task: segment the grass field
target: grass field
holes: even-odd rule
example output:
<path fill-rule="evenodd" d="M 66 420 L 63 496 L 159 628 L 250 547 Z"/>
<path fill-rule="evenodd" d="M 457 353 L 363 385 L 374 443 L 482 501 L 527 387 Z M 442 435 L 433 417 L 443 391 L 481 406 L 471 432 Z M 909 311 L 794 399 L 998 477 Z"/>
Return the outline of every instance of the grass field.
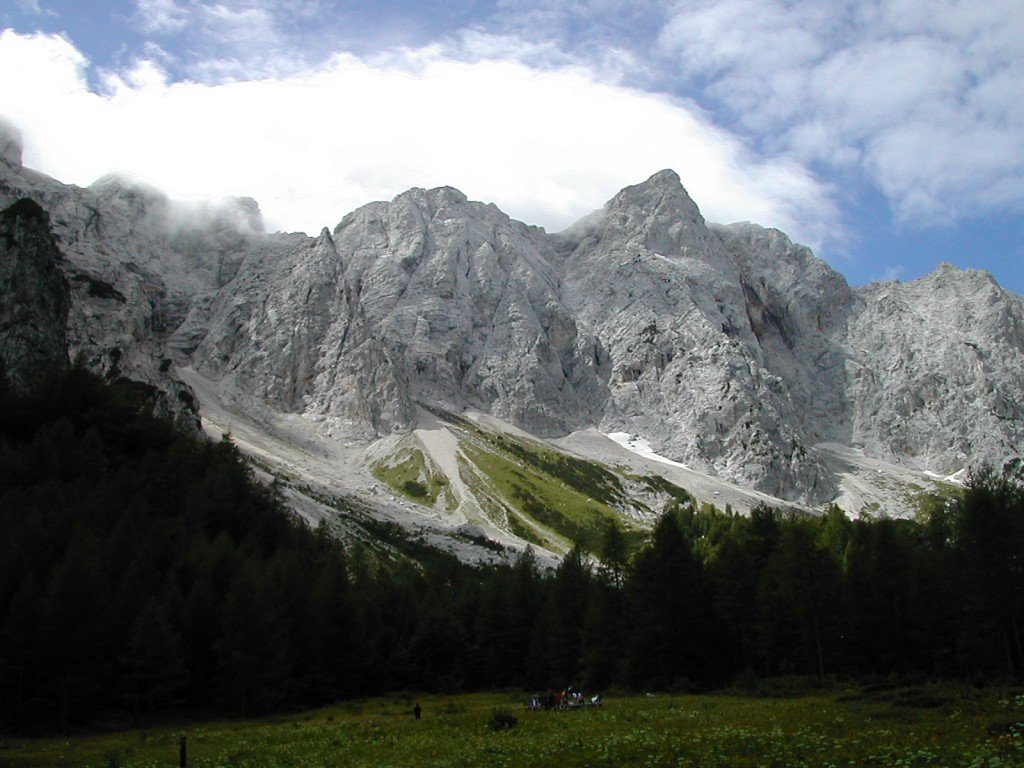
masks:
<path fill-rule="evenodd" d="M 443 474 L 437 473 L 425 459 L 423 453 L 419 450 L 406 447 L 395 455 L 372 466 L 372 473 L 376 479 L 388 485 L 406 498 L 425 506 L 432 507 L 440 496 L 446 495 L 445 505 L 449 510 L 454 509 L 455 501 L 450 495 L 448 483 Z"/>
<path fill-rule="evenodd" d="M 247 721 L 219 721 L 172 727 L 155 727 L 90 737 L 0 741 L 0 766 L 123 768 L 177 766 L 179 737 L 188 737 L 190 767 L 203 768 L 302 766 L 306 768 L 353 766 L 559 766 L 804 766 L 969 767 L 1024 766 L 1024 692 L 1018 689 L 926 687 L 846 691 L 787 698 L 763 698 L 725 695 L 612 697 L 600 709 L 535 713 L 522 710 L 522 694 L 490 694 L 419 697 L 424 717 L 417 723 L 412 717 L 413 697 L 399 696 L 344 704 L 297 714 Z M 493 729 L 495 712 L 510 712 L 518 721 L 514 728 Z"/>

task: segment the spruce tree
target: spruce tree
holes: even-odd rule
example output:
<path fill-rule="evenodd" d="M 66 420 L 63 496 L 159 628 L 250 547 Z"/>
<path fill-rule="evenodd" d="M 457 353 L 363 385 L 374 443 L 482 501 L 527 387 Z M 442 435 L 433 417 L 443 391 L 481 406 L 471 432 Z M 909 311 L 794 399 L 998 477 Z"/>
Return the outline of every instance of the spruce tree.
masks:
<path fill-rule="evenodd" d="M 287 640 L 287 631 L 278 597 L 266 582 L 257 575 L 260 563 L 251 561 L 240 569 L 226 596 L 221 621 L 221 632 L 216 644 L 221 695 L 244 717 L 268 709 L 283 702 L 287 698 L 291 658 Z"/>
<path fill-rule="evenodd" d="M 677 516 L 669 512 L 659 520 L 654 529 L 651 545 L 642 551 L 635 560 L 629 586 L 633 625 L 628 650 L 629 679 L 632 686 L 671 689 L 697 681 L 709 682 L 719 661 L 712 652 L 714 626 L 710 585 Z"/>
<path fill-rule="evenodd" d="M 83 533 L 72 542 L 67 554 L 54 573 L 49 590 L 42 642 L 45 652 L 48 688 L 62 731 L 74 719 L 90 710 L 92 705 L 101 698 L 110 671 L 112 604 L 109 587 L 103 575 L 99 557 L 100 544 Z"/>
<path fill-rule="evenodd" d="M 42 671 L 41 628 L 47 613 L 46 598 L 33 574 L 29 573 L 24 579 L 12 598 L 0 632 L 0 721 L 19 727 L 25 725 L 30 714 L 37 714 L 38 702 L 36 697 L 38 684 Z"/>
<path fill-rule="evenodd" d="M 119 687 L 121 695 L 129 704 L 137 721 L 144 712 L 148 713 L 171 704 L 187 682 L 183 653 L 179 639 L 166 618 L 161 602 L 156 596 L 149 599 L 132 624 L 127 646 L 120 660 L 122 671 Z"/>

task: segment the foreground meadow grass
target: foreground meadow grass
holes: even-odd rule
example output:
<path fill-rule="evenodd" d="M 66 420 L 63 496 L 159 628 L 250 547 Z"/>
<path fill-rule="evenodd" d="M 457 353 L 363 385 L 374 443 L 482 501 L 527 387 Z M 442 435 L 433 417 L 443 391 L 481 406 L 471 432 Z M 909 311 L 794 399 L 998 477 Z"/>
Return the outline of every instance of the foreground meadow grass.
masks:
<path fill-rule="evenodd" d="M 611 697 L 602 709 L 531 713 L 522 710 L 522 694 L 487 694 L 420 697 L 424 718 L 417 723 L 412 717 L 413 698 L 391 697 L 344 704 L 297 714 L 247 721 L 218 721 L 73 738 L 0 741 L 0 765 L 12 767 L 157 768 L 178 766 L 178 738 L 188 737 L 189 765 L 197 768 L 389 766 L 515 766 L 804 766 L 969 767 L 1024 766 L 1024 692 L 1019 690 L 923 687 L 867 692 L 856 690 L 790 698 L 757 698 L 727 695 Z M 516 715 L 517 727 L 492 731 L 493 714 L 501 709 Z"/>

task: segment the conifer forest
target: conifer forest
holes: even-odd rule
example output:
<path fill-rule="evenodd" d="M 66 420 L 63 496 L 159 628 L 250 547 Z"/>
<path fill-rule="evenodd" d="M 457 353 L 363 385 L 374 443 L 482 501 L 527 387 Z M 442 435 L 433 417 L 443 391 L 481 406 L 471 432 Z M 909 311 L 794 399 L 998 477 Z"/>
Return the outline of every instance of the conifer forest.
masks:
<path fill-rule="evenodd" d="M 1024 674 L 1024 489 L 1017 478 L 994 470 L 978 471 L 962 491 L 925 503 L 916 519 L 848 519 L 837 507 L 815 516 L 762 507 L 746 517 L 681 498 L 665 511 L 645 544 L 634 548 L 612 522 L 592 552 L 576 546 L 554 570 L 542 569 L 529 551 L 501 566 L 472 567 L 382 528 L 387 548 L 340 543 L 322 530 L 311 530 L 287 512 L 273 484 L 260 483 L 230 440 L 213 442 L 182 432 L 140 408 L 140 394 L 129 386 L 75 370 L 27 399 L 0 390 L 0 721 L 8 732 L 44 732 L 91 724 L 114 711 L 142 721 L 162 713 L 250 715 L 402 690 L 437 692 L 560 688 L 701 691 L 765 677 L 795 674 L 823 679 L 1020 680 Z"/>

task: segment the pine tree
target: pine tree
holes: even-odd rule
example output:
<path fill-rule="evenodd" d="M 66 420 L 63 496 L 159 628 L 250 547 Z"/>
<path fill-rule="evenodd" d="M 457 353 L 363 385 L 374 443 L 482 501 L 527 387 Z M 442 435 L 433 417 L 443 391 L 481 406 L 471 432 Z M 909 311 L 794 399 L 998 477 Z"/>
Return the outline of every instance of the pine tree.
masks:
<path fill-rule="evenodd" d="M 592 574 L 580 545 L 575 545 L 564 557 L 553 577 L 549 607 L 553 614 L 554 633 L 551 637 L 550 646 L 555 673 L 561 681 L 568 684 L 578 680 L 580 660 L 583 642 L 583 631 L 589 599 Z"/>
<path fill-rule="evenodd" d="M 186 596 L 182 612 L 181 629 L 181 644 L 189 683 L 188 696 L 194 702 L 209 705 L 209 690 L 213 687 L 217 667 L 216 640 L 219 634 L 219 624 L 222 613 L 222 604 L 213 587 L 211 573 L 207 568 L 198 570 Z"/>
<path fill-rule="evenodd" d="M 759 586 L 759 598 L 762 603 L 762 622 L 771 631 L 762 638 L 768 641 L 767 652 L 783 663 L 778 672 L 802 671 L 824 677 L 835 652 L 836 627 L 841 610 L 841 575 L 838 562 L 816 544 L 816 522 L 793 516 L 782 527 L 779 545 L 768 561 Z"/>
<path fill-rule="evenodd" d="M 287 698 L 291 658 L 287 640 L 287 632 L 278 598 L 268 584 L 257 576 L 258 562 L 245 565 L 238 573 L 226 597 L 221 622 L 221 632 L 216 644 L 221 691 L 226 701 L 231 702 L 243 717 L 275 706 Z"/>
<path fill-rule="evenodd" d="M 53 575 L 48 597 L 48 609 L 42 641 L 45 650 L 49 687 L 62 731 L 70 720 L 100 698 L 109 673 L 112 606 L 110 591 L 100 568 L 99 544 L 84 536 L 74 540 L 65 558 Z"/>
<path fill-rule="evenodd" d="M 972 476 L 954 515 L 954 533 L 962 567 L 965 611 L 970 620 L 963 624 L 964 640 L 975 648 L 978 657 L 987 661 L 990 672 L 995 673 L 998 657 L 1002 657 L 1007 677 L 1024 676 L 1024 487 L 1006 475 L 985 467 Z"/>
<path fill-rule="evenodd" d="M 669 689 L 694 681 L 707 682 L 721 661 L 712 653 L 714 627 L 710 586 L 693 551 L 693 547 L 676 515 L 670 513 L 663 516 L 655 526 L 651 545 L 636 558 L 629 585 L 633 624 L 628 651 L 629 681 L 633 686 Z"/>
<path fill-rule="evenodd" d="M 355 694 L 355 686 L 351 670 L 353 649 L 351 636 L 352 622 L 348 580 L 344 557 L 332 553 L 318 563 L 319 572 L 311 594 L 312 643 L 310 651 L 310 675 L 315 691 L 327 699 L 336 698 Z"/>
<path fill-rule="evenodd" d="M 619 587 L 623 585 L 628 567 L 628 549 L 621 525 L 615 519 L 610 519 L 605 528 L 602 538 L 599 554 L 601 562 L 609 574 L 614 586 Z"/>
<path fill-rule="evenodd" d="M 147 602 L 132 625 L 127 646 L 120 660 L 123 670 L 119 687 L 122 697 L 130 704 L 137 722 L 143 712 L 151 712 L 156 708 L 170 704 L 187 683 L 183 654 L 178 636 L 173 630 L 165 615 L 160 601 L 155 597 Z"/>
<path fill-rule="evenodd" d="M 23 725 L 26 717 L 36 708 L 32 705 L 41 671 L 42 655 L 40 632 L 46 613 L 45 597 L 34 576 L 30 572 L 22 582 L 11 601 L 0 635 L 0 720 L 16 726 Z"/>
<path fill-rule="evenodd" d="M 623 682 L 622 656 L 625 642 L 626 622 L 626 599 L 622 583 L 612 571 L 601 571 L 597 576 L 592 586 L 583 631 L 580 667 L 583 684 L 587 690 L 600 690 L 615 682 Z"/>
<path fill-rule="evenodd" d="M 905 674 L 909 671 L 910 659 L 908 621 L 911 615 L 909 597 L 911 590 L 910 574 L 911 554 L 895 520 L 883 519 L 869 523 L 860 521 L 854 524 L 845 556 L 850 625 L 845 633 L 848 638 L 848 653 L 855 665 L 864 671 L 878 674 L 892 672 Z"/>

